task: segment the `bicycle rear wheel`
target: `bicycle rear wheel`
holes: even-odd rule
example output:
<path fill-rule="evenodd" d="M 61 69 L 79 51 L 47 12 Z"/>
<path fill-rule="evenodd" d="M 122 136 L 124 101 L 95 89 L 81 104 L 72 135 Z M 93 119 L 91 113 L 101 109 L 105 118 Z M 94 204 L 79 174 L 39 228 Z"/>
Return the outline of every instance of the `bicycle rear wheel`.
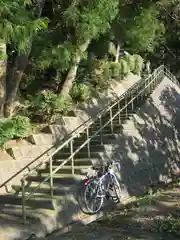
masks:
<path fill-rule="evenodd" d="M 84 198 L 86 207 L 89 212 L 89 213 L 94 214 L 98 212 L 101 208 L 103 204 L 104 200 L 103 190 L 102 189 L 101 185 L 97 180 L 93 180 L 88 183 L 84 192 Z"/>

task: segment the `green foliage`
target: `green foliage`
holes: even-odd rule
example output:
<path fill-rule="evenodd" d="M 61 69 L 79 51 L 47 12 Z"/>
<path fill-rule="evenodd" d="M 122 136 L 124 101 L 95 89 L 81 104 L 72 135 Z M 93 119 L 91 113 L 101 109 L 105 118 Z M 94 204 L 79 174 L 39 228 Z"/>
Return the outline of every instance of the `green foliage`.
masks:
<path fill-rule="evenodd" d="M 122 59 L 124 59 L 128 64 L 129 69 L 132 73 L 134 71 L 135 67 L 135 59 L 134 55 L 128 54 L 129 55 L 124 55 Z"/>
<path fill-rule="evenodd" d="M 102 74 L 105 82 L 108 83 L 109 83 L 110 79 L 111 81 L 112 75 L 112 70 L 110 65 L 108 62 L 104 65 L 103 69 L 103 73 Z"/>
<path fill-rule="evenodd" d="M 75 83 L 72 88 L 71 90 L 71 94 L 70 92 L 72 99 L 76 102 L 80 102 L 87 101 L 91 96 L 91 90 L 89 85 L 81 83 Z"/>
<path fill-rule="evenodd" d="M 136 53 L 151 54 L 154 52 L 156 47 L 159 46 L 164 39 L 165 33 L 165 27 L 167 25 L 163 23 L 158 7 L 154 3 L 150 2 L 140 1 L 142 2 L 137 3 L 136 7 L 134 7 L 136 3 L 134 2 L 127 4 L 121 4 L 121 8 L 119 9 L 119 13 L 113 26 L 113 30 L 116 37 L 123 45 L 131 51 Z"/>
<path fill-rule="evenodd" d="M 60 70 L 63 71 L 68 70 L 71 64 L 73 59 L 73 55 L 75 54 L 76 50 L 75 46 L 74 46 L 70 43 L 68 43 L 64 42 L 66 43 L 55 45 L 57 46 L 50 45 L 48 44 L 47 48 L 42 49 L 42 50 L 40 53 L 36 52 L 35 55 L 36 59 L 35 60 L 36 63 L 38 68 L 43 70 L 51 66 L 53 66 L 58 69 L 62 69 Z"/>
<path fill-rule="evenodd" d="M 112 72 L 111 77 L 115 79 L 120 79 L 121 71 L 121 64 L 118 62 L 111 62 L 110 64 L 111 74 Z"/>
<path fill-rule="evenodd" d="M 52 121 L 55 116 L 58 115 L 66 115 L 71 111 L 73 107 L 72 104 L 72 100 L 70 96 L 66 97 L 49 92 L 45 93 L 37 94 L 35 96 L 30 98 L 30 105 L 29 109 L 31 112 L 32 116 L 39 120 L 43 122 L 50 121 Z"/>
<path fill-rule="evenodd" d="M 2 39 L 8 43 L 13 43 L 17 50 L 20 51 L 29 51 L 31 44 L 32 37 L 36 36 L 40 31 L 45 29 L 47 27 L 48 23 L 48 22 L 47 18 L 41 19 L 36 19 L 34 20 L 33 12 L 28 10 L 27 9 L 28 5 L 30 5 L 32 1 L 20 0 L 16 1 L 8 0 L 0 0 L 0 39 Z"/>
<path fill-rule="evenodd" d="M 74 61 L 74 57 L 78 55 L 82 58 L 87 58 L 86 53 L 86 49 L 81 51 L 81 46 L 88 41 L 93 39 L 97 39 L 100 35 L 105 33 L 111 28 L 111 24 L 117 13 L 118 9 L 119 1 L 117 0 L 111 0 L 111 2 L 104 0 L 93 0 L 89 3 L 86 1 L 76 1 L 71 3 L 68 1 L 61 4 L 54 2 L 53 5 L 53 11 L 52 13 L 54 21 L 52 20 L 51 24 L 51 28 L 47 31 L 38 39 L 37 44 L 34 44 L 33 52 L 36 57 L 37 66 L 42 69 L 52 66 L 63 71 L 68 70 Z M 46 42 L 43 40 L 46 39 Z"/>
<path fill-rule="evenodd" d="M 135 63 L 135 70 L 134 68 L 133 73 L 139 75 L 142 71 L 144 62 L 143 58 L 139 55 L 133 55 L 133 56 Z"/>
<path fill-rule="evenodd" d="M 14 116 L 14 118 L 13 116 L 11 120 L 13 123 L 14 133 L 14 137 L 20 138 L 23 137 L 27 137 L 29 133 L 31 128 L 30 119 L 28 117 L 22 116 Z"/>
<path fill-rule="evenodd" d="M 129 74 L 130 70 L 128 63 L 128 62 L 123 59 L 121 59 L 119 63 L 120 63 L 120 72 L 122 77 L 127 76 Z"/>
<path fill-rule="evenodd" d="M 177 237 L 180 237 L 180 231 L 179 233 L 180 225 L 180 218 L 179 214 L 175 216 L 174 216 L 170 214 L 166 219 L 156 219 L 155 222 L 154 229 L 151 230 L 156 230 L 154 231 L 163 233 L 167 234 L 170 234 Z"/>
<path fill-rule="evenodd" d="M 20 138 L 28 136 L 29 132 L 30 132 L 31 126 L 29 118 L 22 116 L 17 116 L 10 119 L 4 119 L 0 121 L 0 147 L 3 148 L 4 144 L 8 142 L 10 140 L 16 138 Z"/>
<path fill-rule="evenodd" d="M 156 7 L 152 6 L 148 8 L 143 8 L 139 16 L 136 16 L 132 25 L 128 32 L 127 36 L 130 40 L 133 47 L 135 51 L 141 52 L 153 52 L 156 46 L 161 38 L 164 34 L 165 32 L 165 28 L 162 22 L 160 22 L 159 17 L 159 13 Z"/>
<path fill-rule="evenodd" d="M 109 80 L 111 79 L 111 75 L 112 73 L 109 65 L 106 61 L 102 60 L 94 60 L 93 67 L 92 66 L 92 71 L 90 79 L 90 82 L 94 88 L 98 91 L 102 92 L 104 90 L 108 88 L 109 84 Z"/>
<path fill-rule="evenodd" d="M 70 4 L 64 13 L 64 16 L 66 20 L 66 23 L 70 23 L 75 29 L 74 33 L 78 43 L 83 42 L 87 40 L 88 39 L 92 39 L 96 38 L 101 34 L 105 33 L 109 28 L 110 30 L 112 20 L 114 19 L 118 11 L 119 0 L 111 0 L 111 2 L 110 2 L 106 0 L 91 0 L 91 3 L 87 3 L 87 1 L 81 1 L 78 3 L 74 4 Z"/>

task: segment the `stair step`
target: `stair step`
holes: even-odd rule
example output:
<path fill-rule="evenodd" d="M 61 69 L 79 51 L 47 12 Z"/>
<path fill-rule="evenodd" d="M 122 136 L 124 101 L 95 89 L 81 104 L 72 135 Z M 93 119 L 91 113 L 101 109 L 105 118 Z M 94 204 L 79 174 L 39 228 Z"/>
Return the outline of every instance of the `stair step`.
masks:
<path fill-rule="evenodd" d="M 5 142 L 4 149 L 8 149 L 14 147 L 21 146 L 19 147 L 28 146 L 32 146 L 32 143 L 25 139 L 15 139 L 17 140 L 14 139 L 9 141 L 6 143 Z"/>
<path fill-rule="evenodd" d="M 100 162 L 99 158 L 89 158 L 91 159 L 87 158 L 83 158 L 79 159 L 74 159 L 74 166 L 79 166 L 83 165 L 84 166 L 95 165 Z M 53 161 L 53 165 L 61 165 L 59 164 L 63 163 L 64 159 L 56 159 Z M 67 162 L 64 166 L 71 166 L 71 160 Z"/>
<path fill-rule="evenodd" d="M 62 152 L 58 152 L 55 156 L 55 158 L 65 159 L 69 157 L 71 155 L 70 152 L 66 152 L 60 151 Z M 80 158 L 88 158 L 88 152 L 86 151 L 80 151 L 76 153 L 74 157 L 75 159 Z M 92 158 L 96 158 L 100 157 L 100 151 L 95 150 L 97 151 L 95 152 L 96 151 L 92 152 L 91 151 L 91 156 Z"/>
<path fill-rule="evenodd" d="M 97 140 L 93 138 L 94 139 L 90 140 L 90 146 L 92 147 L 99 146 L 99 147 L 103 145 L 100 144 L 100 140 Z M 74 150 L 75 149 L 76 149 L 83 144 L 85 140 L 84 141 L 76 139 L 73 143 Z M 105 138 L 104 140 L 103 138 L 103 144 L 108 144 L 109 143 L 109 139 Z"/>
<path fill-rule="evenodd" d="M 28 193 L 32 192 L 36 189 L 36 193 L 46 194 L 50 194 L 51 192 L 49 183 L 45 183 L 41 184 L 40 188 L 37 189 L 36 188 L 38 187 L 39 183 L 37 182 L 32 182 L 30 185 L 25 187 L 25 192 Z M 53 190 L 53 194 L 56 195 L 60 196 L 61 195 L 65 195 L 65 193 L 72 192 L 74 188 L 74 185 L 66 186 L 59 184 L 54 184 Z M 20 194 L 21 194 L 22 189 L 20 185 L 12 185 L 13 190 L 17 193 Z"/>
<path fill-rule="evenodd" d="M 44 133 L 39 133 L 41 134 L 34 134 L 30 135 L 28 139 L 34 144 L 39 145 L 54 145 L 57 141 L 57 137 L 55 135 L 48 133 L 50 134 L 46 133 L 48 134 Z"/>
<path fill-rule="evenodd" d="M 92 167 L 92 165 L 88 165 L 82 166 L 84 165 L 80 166 L 82 165 L 78 166 L 74 166 L 74 170 L 75 174 L 83 174 L 83 170 Z M 66 174 L 72 174 L 72 166 L 62 166 L 57 173 Z M 37 172 L 40 173 L 48 173 L 50 172 L 50 168 L 48 166 L 47 168 L 41 169 L 37 169 Z M 53 170 L 54 170 L 60 165 L 54 165 L 52 166 Z"/>
<path fill-rule="evenodd" d="M 100 125 L 95 124 L 97 125 L 92 124 L 90 127 L 89 131 L 97 130 L 95 131 L 99 130 L 100 126 Z M 119 129 L 121 126 L 122 125 L 116 122 L 115 124 L 113 121 L 113 126 L 115 129 Z M 110 132 L 111 128 L 111 123 L 108 124 L 108 125 L 103 128 L 103 131 L 106 130 L 104 131 L 109 130 Z"/>
<path fill-rule="evenodd" d="M 56 183 L 60 183 L 66 185 L 72 184 L 76 184 L 81 180 L 82 174 L 81 175 L 75 174 L 76 175 L 68 174 L 55 174 L 53 177 L 53 181 Z M 44 173 L 39 175 L 37 174 L 31 174 L 26 180 L 29 182 L 42 182 L 49 174 Z"/>
<path fill-rule="evenodd" d="M 43 194 L 42 196 L 38 196 L 38 194 L 36 197 L 34 196 L 28 199 L 26 199 L 26 206 L 29 206 L 33 208 L 37 208 L 42 209 L 42 208 L 47 209 L 53 209 L 54 207 L 52 203 L 52 199 L 53 200 L 49 195 L 45 195 Z M 21 196 L 17 196 L 9 194 L 7 195 L 1 195 L 0 198 L 0 205 L 3 204 L 5 204 L 17 206 L 22 206 L 22 198 Z"/>
<path fill-rule="evenodd" d="M 112 131 L 110 126 L 107 128 L 103 128 L 102 131 L 102 135 L 107 134 L 112 134 Z M 113 132 L 116 133 L 120 132 L 121 127 L 119 126 L 117 127 L 113 127 Z M 90 135 L 92 135 L 98 131 L 100 129 L 93 129 L 95 130 L 90 130 Z M 99 132 L 98 134 L 100 134 Z"/>
<path fill-rule="evenodd" d="M 94 145 L 90 145 L 90 152 L 102 151 L 104 150 L 104 146 L 99 143 L 100 144 Z M 81 147 L 84 142 L 80 143 L 82 144 L 77 145 L 77 143 L 75 146 L 73 142 L 73 149 L 74 151 L 78 149 L 80 147 Z M 88 150 L 88 146 L 87 144 L 81 148 L 80 151 L 81 152 L 87 152 Z M 70 153 L 70 147 L 66 147 L 68 148 L 64 148 L 63 147 L 62 152 L 66 153 Z"/>
<path fill-rule="evenodd" d="M 52 147 L 52 145 L 48 145 L 38 146 L 33 145 L 31 146 L 15 147 L 7 149 L 7 152 L 15 159 L 19 160 L 23 159 L 27 159 L 34 158 L 34 159 L 38 157 Z"/>
<path fill-rule="evenodd" d="M 116 134 L 108 133 L 104 133 L 103 136 L 103 138 L 106 138 L 112 140 L 112 139 L 116 139 Z M 87 137 L 86 132 L 84 132 L 80 134 L 80 138 L 77 138 L 77 142 L 78 140 L 81 141 L 85 139 L 87 139 Z M 90 141 L 95 140 L 101 140 L 101 136 L 99 132 L 97 135 L 90 139 L 92 140 Z M 76 141 L 76 137 L 74 140 Z"/>
<path fill-rule="evenodd" d="M 121 113 L 120 115 L 121 123 L 121 124 L 125 122 L 126 120 L 126 119 L 130 118 L 133 114 L 130 114 L 126 116 L 126 115 Z M 107 116 L 102 117 L 102 124 L 106 124 L 105 123 L 110 120 L 110 116 L 109 115 L 105 115 Z M 119 124 L 119 116 L 116 116 L 113 120 L 114 123 Z M 99 126 L 100 124 L 100 120 L 99 119 L 95 121 L 92 125 L 96 125 Z"/>
<path fill-rule="evenodd" d="M 64 136 L 65 127 L 64 125 L 52 124 L 50 125 L 48 125 L 44 130 L 45 133 L 49 133 L 55 135 L 55 136 L 63 138 Z"/>

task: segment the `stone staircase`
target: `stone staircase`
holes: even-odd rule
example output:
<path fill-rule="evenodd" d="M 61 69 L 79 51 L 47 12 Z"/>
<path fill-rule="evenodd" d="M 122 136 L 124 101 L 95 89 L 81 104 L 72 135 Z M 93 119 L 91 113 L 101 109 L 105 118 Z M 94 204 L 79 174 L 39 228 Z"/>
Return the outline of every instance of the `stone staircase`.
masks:
<path fill-rule="evenodd" d="M 33 223 L 32 231 L 40 231 L 40 228 L 46 228 L 46 233 L 51 232 L 57 228 L 60 228 L 77 219 L 82 214 L 79 202 L 80 195 L 79 192 L 79 187 L 81 183 L 82 170 L 88 169 L 93 165 L 101 164 L 108 159 L 104 155 L 106 144 L 113 144 L 113 140 L 117 139 L 118 135 L 123 132 L 128 132 L 131 136 L 135 128 L 134 124 L 141 124 L 141 120 L 137 118 L 135 114 L 138 110 L 146 101 L 158 83 L 158 82 L 151 87 L 151 91 L 145 92 L 133 100 L 133 108 L 131 103 L 118 115 L 104 127 L 99 131 L 100 127 L 110 120 L 110 115 L 114 116 L 119 110 L 118 106 L 114 105 L 110 110 L 103 114 L 92 123 L 89 127 L 88 133 L 91 140 L 82 147 L 81 146 L 87 139 L 87 132 L 85 131 L 80 133 L 73 138 L 72 145 L 65 145 L 62 149 L 52 156 L 52 168 L 51 165 L 51 161 L 47 161 L 43 164 L 39 165 L 35 170 L 30 172 L 25 179 L 25 185 L 12 184 L 12 190 L 8 194 L 0 195 L 0 206 L 4 214 L 8 214 L 11 212 L 12 215 L 17 217 L 19 221 L 23 222 L 22 215 L 22 203 L 26 207 L 24 208 L 26 219 L 24 218 L 28 224 Z M 40 144 L 43 153 L 56 143 L 60 136 L 56 135 L 51 132 L 34 135 L 29 138 L 31 145 L 26 146 L 9 149 L 10 154 L 17 159 L 24 157 L 32 156 L 36 158 L 37 148 L 40 149 Z M 120 108 L 123 108 L 124 104 L 132 99 L 132 95 L 125 99 L 122 98 L 120 104 Z M 53 183 L 51 178 L 47 180 L 50 174 L 57 169 L 57 171 L 53 175 Z M 76 152 L 73 158 L 73 162 L 70 158 L 72 153 Z M 51 155 L 48 150 L 47 153 L 44 157 Z M 53 152 L 57 147 L 52 147 Z M 26 197 L 24 200 L 24 194 Z M 92 137 L 95 133 L 96 135 Z"/>
<path fill-rule="evenodd" d="M 132 121 L 132 116 L 137 110 L 146 100 L 147 96 L 134 102 L 134 112 L 129 109 L 126 115 L 126 109 L 122 112 L 121 117 L 116 117 L 113 121 L 113 134 L 110 124 L 103 129 L 102 128 L 103 142 L 102 144 L 100 134 L 99 134 L 90 141 L 90 156 L 88 156 L 87 145 L 84 146 L 74 157 L 74 174 L 72 174 L 72 164 L 70 160 L 56 172 L 53 177 L 54 184 L 53 189 L 53 197 L 51 197 L 51 191 L 48 182 L 42 184 L 41 187 L 36 190 L 32 197 L 27 200 L 26 201 L 27 219 L 31 219 L 35 217 L 35 213 L 37 209 L 45 209 L 51 212 L 51 214 L 59 209 L 65 197 L 69 198 L 73 198 L 77 205 L 77 201 L 74 195 L 76 191 L 82 175 L 82 169 L 84 170 L 89 168 L 93 165 L 101 164 L 104 160 L 101 155 L 104 151 L 104 144 L 109 144 L 112 140 L 116 139 L 116 135 L 123 129 L 129 128 L 129 125 Z M 13 210 L 15 211 L 16 216 L 22 217 L 21 209 L 16 209 L 22 205 L 22 189 L 21 185 L 12 185 L 13 191 L 7 195 L 0 196 L 0 204 L 6 204 L 6 206 L 14 206 Z M 49 175 L 50 169 L 50 164 L 46 163 L 31 174 L 30 174 L 26 180 L 26 189 L 25 187 L 26 194 L 33 192 L 44 179 Z M 52 170 L 54 170 L 70 156 L 70 146 L 65 147 L 53 157 L 52 166 Z M 80 133 L 79 137 L 75 137 L 73 143 L 73 149 L 74 151 L 78 149 L 86 139 L 86 133 Z M 90 136 L 100 128 L 98 119 L 90 127 L 89 132 Z M 48 143 L 52 144 L 54 140 L 52 134 L 43 134 L 45 143 L 49 147 Z M 109 114 L 107 114 L 102 117 L 102 124 L 109 120 Z M 23 149 L 26 159 L 28 155 L 29 145 L 26 152 L 25 146 Z M 18 157 L 18 151 L 17 154 L 14 147 L 13 151 L 17 160 Z M 33 148 L 31 145 L 32 153 L 38 147 L 34 145 Z M 34 141 L 38 144 L 38 137 L 34 136 Z M 114 107 L 113 112 L 117 111 Z M 43 152 L 46 149 L 42 149 Z M 5 211 L 8 212 L 7 208 Z"/>

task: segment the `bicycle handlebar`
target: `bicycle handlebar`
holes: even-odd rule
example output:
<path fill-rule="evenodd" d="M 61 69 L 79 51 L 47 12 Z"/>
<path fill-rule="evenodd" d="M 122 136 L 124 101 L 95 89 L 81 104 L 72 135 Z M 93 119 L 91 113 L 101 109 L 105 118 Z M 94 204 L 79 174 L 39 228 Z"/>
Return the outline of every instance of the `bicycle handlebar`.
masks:
<path fill-rule="evenodd" d="M 109 169 L 110 168 L 114 165 L 117 165 L 118 167 L 119 172 L 120 170 L 120 163 L 116 161 L 112 161 L 110 162 L 109 162 L 105 164 L 98 167 L 93 167 L 93 169 L 98 171 L 102 169 L 103 172 L 107 172 Z"/>

